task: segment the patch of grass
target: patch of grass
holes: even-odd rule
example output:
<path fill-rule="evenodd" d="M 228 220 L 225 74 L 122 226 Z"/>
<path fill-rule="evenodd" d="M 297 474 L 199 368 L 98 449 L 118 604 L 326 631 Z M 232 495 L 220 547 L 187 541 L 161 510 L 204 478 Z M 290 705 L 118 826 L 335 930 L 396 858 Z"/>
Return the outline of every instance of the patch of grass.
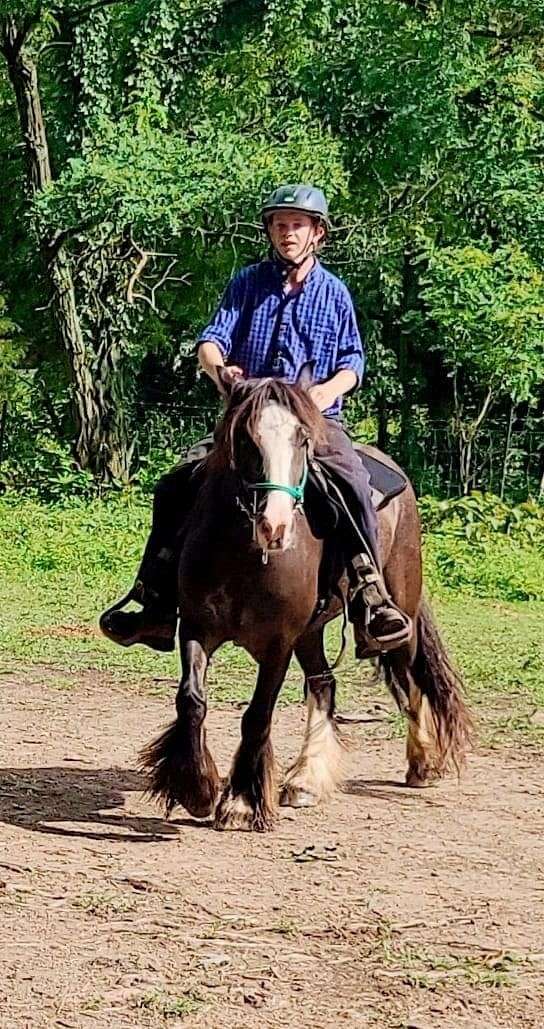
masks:
<path fill-rule="evenodd" d="M 44 665 L 50 668 L 52 688 L 69 691 L 83 673 L 105 673 L 121 685 L 138 687 L 154 695 L 171 696 L 179 674 L 177 655 L 160 655 L 142 647 L 120 649 L 100 636 L 95 623 L 101 610 L 125 591 L 133 580 L 150 522 L 150 505 L 129 492 L 113 502 L 96 501 L 64 507 L 50 507 L 22 499 L 0 499 L 0 674 L 10 674 L 29 666 Z M 532 743 L 543 738 L 544 729 L 530 721 L 535 709 L 544 708 L 544 601 L 511 599 L 524 594 L 519 582 L 533 583 L 540 578 L 543 547 L 538 539 L 530 545 L 502 534 L 496 545 L 486 536 L 484 558 L 480 546 L 455 536 L 450 539 L 442 523 L 426 538 L 426 577 L 433 589 L 433 605 L 448 645 L 465 678 L 472 706 L 483 716 L 485 741 L 491 745 L 517 738 Z M 212 660 L 208 678 L 211 702 L 245 703 L 252 695 L 257 670 L 245 651 L 227 644 Z M 383 684 L 368 686 L 369 666 L 355 663 L 350 640 L 345 661 L 338 671 L 339 707 L 349 711 L 387 698 Z M 279 699 L 283 705 L 302 701 L 302 673 L 293 661 Z M 339 624 L 328 628 L 328 652 L 333 660 L 341 645 Z M 394 713 L 386 727 L 391 736 L 404 735 L 404 725 Z M 515 565 L 518 587 L 511 593 Z M 531 584 L 528 595 L 536 595 Z"/>
<path fill-rule="evenodd" d="M 107 892 L 102 893 L 98 892 L 89 892 L 78 897 L 73 900 L 73 906 L 82 910 L 88 915 L 106 919 L 115 916 L 128 913 L 134 910 L 135 904 L 132 898 L 119 893 Z"/>
<path fill-rule="evenodd" d="M 134 1006 L 140 1009 L 151 1010 L 166 1019 L 182 1019 L 194 1014 L 198 1011 L 204 1002 L 199 996 L 191 992 L 187 992 L 180 995 L 173 995 L 158 991 L 148 993 L 135 1001 Z"/>
<path fill-rule="evenodd" d="M 510 988 L 515 985 L 518 972 L 528 966 L 528 960 L 522 956 L 511 953 L 503 953 L 494 955 L 478 954 L 468 954 L 457 956 L 448 954 L 439 955 L 405 946 L 396 948 L 389 958 L 402 982 L 409 986 L 435 990 L 443 986 L 451 987 L 452 982 L 461 981 L 475 987 Z"/>
<path fill-rule="evenodd" d="M 92 997 L 84 1001 L 81 1005 L 81 1011 L 84 1013 L 90 1013 L 98 1011 L 102 1005 L 102 998 L 98 997 Z"/>
<path fill-rule="evenodd" d="M 392 926 L 385 918 L 378 924 L 376 945 L 373 951 L 375 960 L 384 977 L 398 980 L 409 986 L 435 990 L 442 986 L 451 986 L 454 981 L 462 981 L 473 986 L 498 987 L 514 987 L 518 973 L 531 967 L 536 957 L 530 954 L 521 954 L 504 950 L 496 951 L 478 950 L 462 953 L 445 953 L 404 940 L 399 940 L 394 934 Z"/>

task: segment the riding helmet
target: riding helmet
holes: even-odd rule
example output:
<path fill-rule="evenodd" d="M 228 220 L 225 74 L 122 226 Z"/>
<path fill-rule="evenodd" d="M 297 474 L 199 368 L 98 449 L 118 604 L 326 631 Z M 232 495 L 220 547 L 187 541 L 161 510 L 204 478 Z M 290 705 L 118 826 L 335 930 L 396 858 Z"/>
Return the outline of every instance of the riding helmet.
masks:
<path fill-rule="evenodd" d="M 331 227 L 328 210 L 328 203 L 322 190 L 311 185 L 300 184 L 283 185 L 273 191 L 262 207 L 261 215 L 265 228 L 269 217 L 274 212 L 280 210 L 289 210 L 298 211 L 320 219 L 327 229 Z"/>

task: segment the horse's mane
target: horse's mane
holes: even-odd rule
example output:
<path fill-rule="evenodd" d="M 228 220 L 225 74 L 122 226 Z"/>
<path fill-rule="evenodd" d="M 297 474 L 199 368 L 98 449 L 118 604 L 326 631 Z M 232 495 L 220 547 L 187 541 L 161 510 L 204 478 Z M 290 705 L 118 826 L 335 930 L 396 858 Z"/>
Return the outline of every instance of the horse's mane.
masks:
<path fill-rule="evenodd" d="M 246 380 L 234 388 L 230 396 L 226 411 L 215 432 L 215 446 L 208 459 L 209 465 L 217 467 L 233 464 L 235 437 L 239 431 L 244 430 L 255 442 L 255 433 L 265 407 L 271 403 L 276 403 L 290 411 L 306 431 L 313 444 L 324 442 L 326 433 L 325 419 L 306 390 L 278 379 L 266 378 Z"/>

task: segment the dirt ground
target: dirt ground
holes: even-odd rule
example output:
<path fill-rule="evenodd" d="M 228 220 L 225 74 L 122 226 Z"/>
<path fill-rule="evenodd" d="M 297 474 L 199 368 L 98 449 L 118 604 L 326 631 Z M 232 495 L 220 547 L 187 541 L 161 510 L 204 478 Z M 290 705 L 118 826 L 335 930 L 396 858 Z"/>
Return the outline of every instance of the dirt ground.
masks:
<path fill-rule="evenodd" d="M 529 750 L 482 751 L 474 755 L 461 785 L 452 779 L 433 791 L 409 791 L 401 785 L 404 768 L 402 741 L 388 739 L 379 721 L 351 726 L 346 787 L 325 810 L 284 811 L 273 834 L 218 833 L 178 811 L 170 823 L 141 794 L 142 783 L 135 769 L 137 750 L 172 717 L 173 697 L 149 697 L 90 677 L 75 689 L 62 690 L 37 669 L 16 678 L 4 673 L 0 678 L 2 768 L 0 772 L 0 1025 L 9 1029 L 56 1027 L 151 1027 L 178 1024 L 215 1029 L 352 1026 L 409 1029 L 530 1029 L 544 1024 L 544 759 Z M 211 711 L 210 744 L 224 772 L 238 739 L 240 710 L 233 707 Z M 274 732 L 277 758 L 284 764 L 297 750 L 303 726 L 303 707 L 280 710 Z"/>

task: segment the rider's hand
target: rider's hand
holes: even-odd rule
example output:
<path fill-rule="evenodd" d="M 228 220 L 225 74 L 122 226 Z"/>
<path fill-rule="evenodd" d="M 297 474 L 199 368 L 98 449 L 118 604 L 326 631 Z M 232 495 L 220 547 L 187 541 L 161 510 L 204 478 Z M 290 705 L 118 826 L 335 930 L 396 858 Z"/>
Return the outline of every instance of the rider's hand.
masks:
<path fill-rule="evenodd" d="M 310 396 L 321 412 L 325 411 L 333 404 L 337 397 L 337 391 L 331 388 L 330 383 L 323 383 L 312 386 L 308 391 Z"/>
<path fill-rule="evenodd" d="M 230 365 L 222 367 L 221 372 L 223 380 L 232 385 L 237 379 L 244 378 L 244 372 L 239 366 Z"/>

